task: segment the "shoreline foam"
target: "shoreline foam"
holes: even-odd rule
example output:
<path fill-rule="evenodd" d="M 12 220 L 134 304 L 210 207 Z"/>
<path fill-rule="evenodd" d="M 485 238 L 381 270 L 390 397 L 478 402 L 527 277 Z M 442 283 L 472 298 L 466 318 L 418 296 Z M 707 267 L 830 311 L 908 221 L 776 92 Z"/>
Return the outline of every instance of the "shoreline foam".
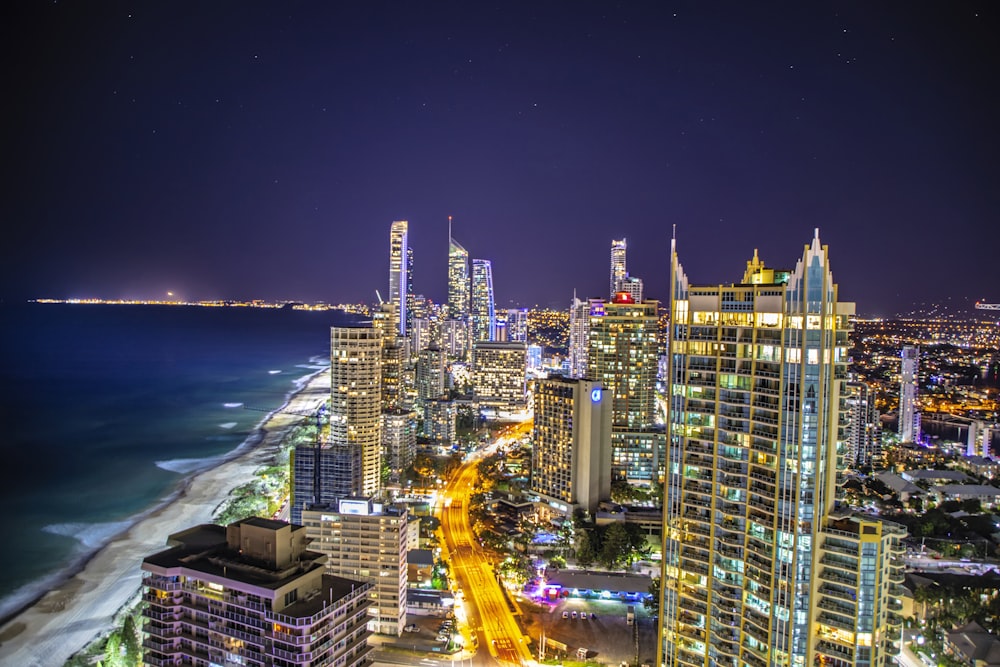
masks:
<path fill-rule="evenodd" d="M 114 617 L 135 595 L 141 584 L 141 563 L 143 558 L 166 548 L 166 539 L 170 534 L 201 523 L 209 523 L 234 488 L 244 483 L 271 458 L 290 430 L 305 418 L 284 412 L 311 412 L 329 396 L 329 374 L 322 369 L 298 379 L 282 405 L 266 415 L 246 440 L 230 453 L 221 457 L 218 465 L 202 470 L 180 482 L 177 489 L 151 508 L 124 522 L 125 527 L 101 546 L 85 552 L 60 572 L 42 580 L 50 585 L 11 611 L 0 622 L 0 663 L 42 667 L 59 666 L 102 634 L 111 630 Z M 32 582 L 15 594 L 39 582 Z"/>

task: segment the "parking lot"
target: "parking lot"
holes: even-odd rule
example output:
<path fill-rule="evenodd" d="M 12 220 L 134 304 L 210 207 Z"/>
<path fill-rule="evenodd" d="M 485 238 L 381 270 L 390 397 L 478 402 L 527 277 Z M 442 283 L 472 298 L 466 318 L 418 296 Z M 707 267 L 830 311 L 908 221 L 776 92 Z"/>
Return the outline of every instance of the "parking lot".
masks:
<path fill-rule="evenodd" d="M 538 604 L 521 600 L 520 604 L 526 631 L 532 639 L 536 656 L 538 651 L 538 640 L 544 631 L 547 641 L 546 657 L 565 657 L 576 659 L 580 648 L 587 649 L 587 660 L 618 666 L 622 662 L 635 665 L 638 644 L 638 663 L 654 664 L 656 633 L 656 621 L 641 603 L 627 603 L 616 600 L 565 598 L 554 604 Z M 629 605 L 635 608 L 635 624 L 627 623 L 626 614 Z M 567 645 L 565 653 L 552 645 L 552 640 Z M 562 618 L 565 611 L 567 618 Z"/>

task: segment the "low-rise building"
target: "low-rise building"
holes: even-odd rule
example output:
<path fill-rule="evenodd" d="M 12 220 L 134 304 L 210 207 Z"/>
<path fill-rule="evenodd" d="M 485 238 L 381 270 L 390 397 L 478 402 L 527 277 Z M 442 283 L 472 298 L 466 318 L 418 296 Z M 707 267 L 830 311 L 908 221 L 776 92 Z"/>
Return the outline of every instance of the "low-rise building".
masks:
<path fill-rule="evenodd" d="M 363 667 L 370 663 L 367 626 L 370 584 L 326 574 L 326 555 L 308 549 L 305 528 L 270 519 L 250 518 L 224 527 L 204 524 L 169 536 L 167 549 L 143 559 L 144 664 L 153 666 L 229 664 L 284 665 L 301 664 Z"/>

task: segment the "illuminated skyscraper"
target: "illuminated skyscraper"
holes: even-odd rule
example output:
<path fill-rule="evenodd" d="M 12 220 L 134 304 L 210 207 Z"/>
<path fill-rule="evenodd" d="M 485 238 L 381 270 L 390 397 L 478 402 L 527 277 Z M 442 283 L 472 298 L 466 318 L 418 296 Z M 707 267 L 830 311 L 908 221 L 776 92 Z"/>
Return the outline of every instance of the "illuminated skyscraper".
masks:
<path fill-rule="evenodd" d="M 614 478 L 641 485 L 657 483 L 663 466 L 664 433 L 655 428 L 656 394 L 659 348 L 657 337 L 657 301 L 634 302 L 626 293 L 618 293 L 613 301 L 591 300 L 589 314 L 588 351 L 586 377 L 600 382 L 612 404 L 612 469 Z"/>
<path fill-rule="evenodd" d="M 610 263 L 610 288 L 609 299 L 613 299 L 616 293 L 622 291 L 621 285 L 628 275 L 626 264 L 626 258 L 627 246 L 626 239 L 612 240 L 611 244 Z"/>
<path fill-rule="evenodd" d="M 514 411 L 524 409 L 526 400 L 526 389 L 527 347 L 525 343 L 511 342 L 512 343 L 484 342 L 473 345 L 473 394 L 478 406 Z"/>
<path fill-rule="evenodd" d="M 448 318 L 468 323 L 470 310 L 470 292 L 469 253 L 451 236 L 451 216 L 449 216 L 448 286 Z"/>
<path fill-rule="evenodd" d="M 361 449 L 360 489 L 351 495 L 370 498 L 379 492 L 381 464 L 381 436 L 380 429 L 382 340 L 378 330 L 371 327 L 331 327 L 330 349 L 331 357 L 331 378 L 330 441 L 333 447 L 344 445 Z"/>
<path fill-rule="evenodd" d="M 919 346 L 904 346 L 901 351 L 900 386 L 898 417 L 898 432 L 900 442 L 915 442 L 919 435 L 917 404 L 917 382 L 919 359 Z"/>
<path fill-rule="evenodd" d="M 575 290 L 569 313 L 569 346 L 568 350 L 569 364 L 569 376 L 573 378 L 585 378 L 587 373 L 587 359 L 589 351 L 590 303 L 585 300 L 578 299 Z"/>
<path fill-rule="evenodd" d="M 657 665 L 787 667 L 887 667 L 898 650 L 901 628 L 898 597 L 902 591 L 902 526 L 840 510 L 838 478 L 844 446 L 850 320 L 855 304 L 839 302 L 825 246 L 820 245 L 818 231 L 793 271 L 767 269 L 754 253 L 739 284 L 691 286 L 672 247 L 671 318 L 667 476 L 665 484 L 663 564 L 661 594 L 661 651 Z"/>
<path fill-rule="evenodd" d="M 412 285 L 409 274 L 412 267 L 412 256 L 409 251 L 408 242 L 408 221 L 395 221 L 391 224 L 390 235 L 389 301 L 392 304 L 400 336 L 405 336 L 408 319 L 407 314 L 407 309 L 412 300 Z"/>
<path fill-rule="evenodd" d="M 491 264 L 490 260 L 478 259 L 472 259 L 471 297 L 471 322 L 473 342 L 490 341 L 495 340 L 495 332 L 496 318 Z"/>
<path fill-rule="evenodd" d="M 534 382 L 534 420 L 530 490 L 545 497 L 545 501 L 568 515 L 575 506 L 593 513 L 597 511 L 599 501 L 610 497 L 611 479 L 611 404 L 598 382 L 555 377 Z"/>

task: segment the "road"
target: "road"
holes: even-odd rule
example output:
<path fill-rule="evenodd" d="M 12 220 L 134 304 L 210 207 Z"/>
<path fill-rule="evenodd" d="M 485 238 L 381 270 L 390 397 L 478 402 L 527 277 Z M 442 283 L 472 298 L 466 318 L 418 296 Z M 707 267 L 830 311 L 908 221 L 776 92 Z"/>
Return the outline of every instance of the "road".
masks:
<path fill-rule="evenodd" d="M 440 512 L 441 524 L 444 537 L 445 560 L 450 564 L 451 574 L 459 589 L 464 592 L 467 621 L 479 647 L 485 646 L 500 665 L 523 665 L 533 662 L 526 639 L 522 634 L 493 570 L 489 555 L 484 552 L 475 539 L 469 520 L 469 497 L 476 481 L 478 459 L 473 457 L 466 461 L 452 477 L 445 490 Z M 523 425 L 514 430 L 523 432 Z M 502 446 L 504 437 L 497 441 Z"/>

